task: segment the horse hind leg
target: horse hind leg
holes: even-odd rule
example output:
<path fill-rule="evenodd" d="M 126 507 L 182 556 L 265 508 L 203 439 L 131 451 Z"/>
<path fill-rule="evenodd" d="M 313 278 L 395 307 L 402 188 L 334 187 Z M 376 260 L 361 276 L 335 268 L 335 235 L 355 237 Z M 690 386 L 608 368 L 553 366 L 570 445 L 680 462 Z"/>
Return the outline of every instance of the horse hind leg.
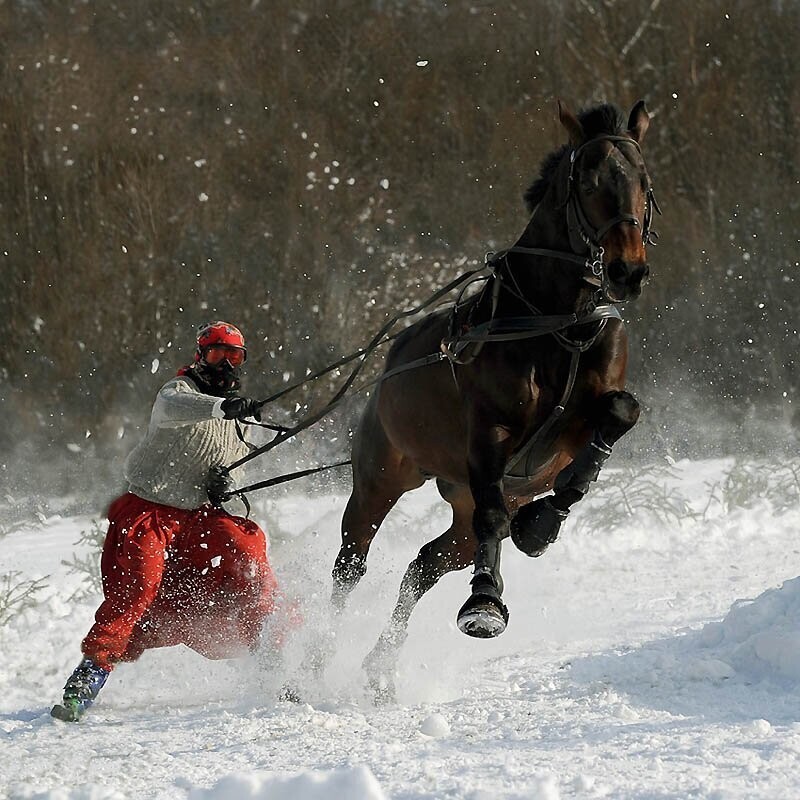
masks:
<path fill-rule="evenodd" d="M 333 586 L 331 601 L 335 610 L 339 612 L 343 610 L 347 598 L 366 572 L 367 555 L 372 541 L 385 517 L 404 493 L 421 485 L 424 481 L 420 473 L 390 443 L 377 416 L 375 405 L 371 403 L 366 410 L 353 445 L 353 488 L 342 518 L 341 545 L 332 570 Z"/>
<path fill-rule="evenodd" d="M 602 467 L 611 454 L 612 446 L 637 423 L 639 415 L 639 404 L 630 393 L 623 391 L 614 391 L 601 396 L 596 418 L 595 432 L 592 441 L 578 453 L 573 461 L 559 473 L 554 484 L 554 495 L 539 499 L 521 508 L 511 523 L 511 539 L 518 548 L 529 556 L 537 557 L 543 554 L 549 545 L 556 540 L 561 526 L 573 505 L 585 496 L 592 482 L 596 481 Z"/>
<path fill-rule="evenodd" d="M 324 630 L 320 629 L 310 635 L 302 667 L 303 672 L 321 678 L 334 653 L 337 627 L 348 597 L 365 573 L 368 552 L 373 539 L 385 517 L 404 492 L 422 483 L 421 477 L 414 483 L 411 470 L 397 451 L 389 443 L 375 412 L 374 404 L 370 402 L 363 416 L 353 444 L 353 488 L 342 518 L 341 543 L 332 571 L 333 582 L 331 596 L 332 618 L 328 620 Z"/>
<path fill-rule="evenodd" d="M 401 489 L 392 490 L 384 486 L 366 486 L 354 479 L 354 488 L 346 506 L 342 521 L 342 534 L 340 548 L 335 560 L 332 572 L 333 584 L 331 599 L 332 606 L 338 612 L 343 611 L 347 598 L 366 572 L 367 555 L 372 541 L 384 519 L 405 490 Z"/>
<path fill-rule="evenodd" d="M 473 503 L 470 493 L 465 489 L 460 491 L 442 481 L 438 481 L 439 492 L 453 507 L 453 519 L 450 528 L 438 537 L 422 547 L 417 556 L 409 565 L 401 583 L 398 599 L 389 622 L 372 650 L 363 662 L 369 686 L 378 705 L 394 702 L 395 696 L 394 676 L 400 651 L 407 637 L 409 619 L 419 600 L 448 572 L 465 568 L 472 563 L 476 544 L 472 528 Z"/>
<path fill-rule="evenodd" d="M 302 670 L 320 678 L 333 656 L 338 621 L 345 609 L 347 599 L 366 572 L 366 561 L 370 545 L 378 529 L 388 513 L 402 494 L 401 490 L 391 492 L 359 479 L 354 469 L 354 488 L 343 515 L 341 545 L 332 570 L 333 585 L 331 595 L 333 618 L 329 620 L 326 631 L 317 632 L 308 643 Z"/>

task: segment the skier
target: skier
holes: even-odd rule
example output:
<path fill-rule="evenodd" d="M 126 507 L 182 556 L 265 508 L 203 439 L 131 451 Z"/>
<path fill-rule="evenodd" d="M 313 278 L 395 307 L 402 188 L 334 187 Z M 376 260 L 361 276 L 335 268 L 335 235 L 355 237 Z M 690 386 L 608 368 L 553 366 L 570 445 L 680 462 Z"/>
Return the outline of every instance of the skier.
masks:
<path fill-rule="evenodd" d="M 92 704 L 117 662 L 136 661 L 146 649 L 184 644 L 210 659 L 232 657 L 257 647 L 263 620 L 275 610 L 277 584 L 268 560 L 265 533 L 252 521 L 227 513 L 217 501 L 231 486 L 225 472 L 217 470 L 246 454 L 247 448 L 237 434 L 235 419 L 259 418 L 259 402 L 239 395 L 241 366 L 246 358 L 245 340 L 238 327 L 218 320 L 200 329 L 193 363 L 181 370 L 158 391 L 145 439 L 130 453 L 123 470 L 130 489 L 111 503 L 108 513 L 109 525 L 101 561 L 104 600 L 95 614 L 95 622 L 80 646 L 84 657 L 64 686 L 62 703 L 51 710 L 54 717 L 76 722 Z"/>

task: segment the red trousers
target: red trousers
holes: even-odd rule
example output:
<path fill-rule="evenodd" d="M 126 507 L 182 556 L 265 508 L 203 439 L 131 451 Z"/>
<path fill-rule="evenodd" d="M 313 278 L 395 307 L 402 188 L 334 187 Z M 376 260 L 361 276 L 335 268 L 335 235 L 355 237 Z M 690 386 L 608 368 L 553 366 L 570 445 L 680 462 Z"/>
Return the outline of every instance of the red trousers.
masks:
<path fill-rule="evenodd" d="M 101 561 L 104 600 L 95 615 L 95 623 L 82 643 L 82 652 L 100 665 L 110 669 L 118 661 L 135 661 L 146 649 L 184 644 L 212 660 L 234 656 L 257 646 L 263 619 L 273 611 L 278 587 L 267 557 L 267 543 L 263 531 L 253 522 L 209 506 L 186 510 L 149 502 L 129 492 L 116 499 L 108 510 L 109 526 Z"/>

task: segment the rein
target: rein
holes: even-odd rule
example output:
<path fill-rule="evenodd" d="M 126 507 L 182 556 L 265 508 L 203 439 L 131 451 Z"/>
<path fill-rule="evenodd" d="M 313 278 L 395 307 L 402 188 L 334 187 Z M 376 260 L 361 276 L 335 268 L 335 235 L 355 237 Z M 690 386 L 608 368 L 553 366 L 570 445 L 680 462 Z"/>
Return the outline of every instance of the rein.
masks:
<path fill-rule="evenodd" d="M 224 469 L 226 473 L 269 451 L 311 426 L 330 413 L 347 398 L 346 393 L 361 370 L 368 355 L 391 338 L 388 331 L 401 319 L 420 312 L 465 281 L 484 271 L 486 267 L 465 272 L 422 304 L 395 316 L 385 324 L 366 347 L 360 349 L 262 402 L 263 405 L 297 387 L 324 375 L 341 365 L 362 357 L 361 361 L 352 371 L 343 385 L 321 410 L 305 418 L 291 428 L 261 423 L 260 426 L 277 431 L 276 436 L 264 445 L 251 449 L 249 453 Z M 577 325 L 603 322 L 611 318 L 622 318 L 615 306 L 599 306 L 587 314 L 581 315 L 574 313 L 562 315 L 537 316 L 494 319 L 480 325 L 458 338 L 465 342 L 487 342 L 512 341 L 555 334 Z M 280 484 L 331 469 L 352 464 L 349 459 L 332 464 L 290 473 L 233 490 L 223 495 L 223 502 L 238 496 L 244 502 L 249 515 L 249 504 L 245 497 L 246 493 Z M 419 358 L 388 371 L 356 390 L 360 393 L 400 373 L 443 361 L 451 356 L 446 346 L 450 343 L 443 341 L 441 351 Z M 487 254 L 487 265 L 492 263 Z M 569 371 L 574 375 L 574 365 Z M 574 377 L 569 382 L 570 388 Z"/>
<path fill-rule="evenodd" d="M 566 205 L 567 225 L 572 252 L 515 245 L 495 253 L 487 253 L 483 267 L 465 272 L 429 297 L 426 301 L 389 319 L 365 346 L 259 402 L 259 409 L 296 389 L 354 361 L 359 360 L 335 395 L 318 411 L 308 415 L 291 427 L 262 423 L 246 423 L 276 431 L 274 438 L 262 446 L 254 447 L 247 442 L 250 452 L 222 470 L 227 474 L 260 455 L 264 454 L 318 422 L 342 403 L 371 353 L 398 334 L 389 335 L 392 328 L 401 320 L 419 313 L 466 282 L 452 310 L 454 322 L 460 299 L 470 282 L 493 278 L 500 284 L 501 278 L 495 267 L 511 253 L 557 259 L 584 267 L 582 279 L 598 288 L 597 297 L 604 298 L 607 278 L 603 261 L 604 251 L 599 241 L 617 224 L 630 224 L 641 228 L 644 244 L 655 244 L 658 236 L 651 228 L 653 212 L 661 213 L 648 177 L 644 217 L 642 223 L 632 214 L 620 214 L 596 229 L 590 223 L 574 188 L 575 172 L 585 147 L 599 140 L 631 144 L 641 153 L 639 143 L 627 136 L 605 135 L 594 137 L 571 152 Z M 501 342 L 553 335 L 562 347 L 572 352 L 569 375 L 563 396 L 550 416 L 528 444 L 513 458 L 514 464 L 527 453 L 534 440 L 538 440 L 563 412 L 574 384 L 579 353 L 589 348 L 599 335 L 608 319 L 622 317 L 613 303 L 597 305 L 595 300 L 585 313 L 494 318 L 494 309 L 490 320 L 458 334 L 444 337 L 439 351 L 394 368 L 355 390 L 361 392 L 397 374 L 448 359 L 454 371 L 456 364 L 470 363 L 459 360 L 459 354 L 469 343 L 477 343 L 479 350 L 486 342 Z M 246 493 L 349 464 L 350 459 L 332 464 L 294 472 L 230 491 L 223 495 L 223 501 L 239 496 L 249 510 Z M 563 333 L 567 329 L 600 321 L 600 327 L 587 341 L 575 342 Z M 579 255 L 580 250 L 586 250 L 588 255 Z M 488 269 L 489 275 L 480 275 Z"/>
<path fill-rule="evenodd" d="M 437 291 L 421 304 L 396 315 L 386 322 L 366 346 L 350 354 L 259 402 L 260 408 L 307 383 L 317 379 L 355 360 L 360 359 L 340 388 L 322 409 L 305 417 L 292 427 L 286 427 L 262 423 L 245 423 L 276 431 L 275 437 L 269 442 L 252 450 L 225 469 L 228 473 L 260 455 L 264 454 L 313 425 L 336 408 L 345 398 L 346 393 L 360 372 L 367 358 L 373 351 L 393 338 L 388 334 L 399 321 L 422 311 L 452 291 L 458 286 L 486 269 L 485 265 L 481 268 L 467 271 Z M 314 470 L 319 471 L 351 463 L 347 461 Z M 239 494 L 243 490 L 235 490 L 227 494 L 228 499 Z M 358 390 L 360 391 L 373 384 L 368 384 Z M 297 474 L 288 480 L 303 475 Z"/>

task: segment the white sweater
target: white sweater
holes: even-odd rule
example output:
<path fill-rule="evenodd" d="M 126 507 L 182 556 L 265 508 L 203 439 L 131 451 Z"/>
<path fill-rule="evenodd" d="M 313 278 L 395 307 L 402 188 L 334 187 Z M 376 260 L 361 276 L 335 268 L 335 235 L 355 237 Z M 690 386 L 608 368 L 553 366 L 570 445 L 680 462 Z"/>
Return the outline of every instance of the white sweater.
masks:
<path fill-rule="evenodd" d="M 154 404 L 146 436 L 129 455 L 124 465 L 124 475 L 129 484 L 129 491 L 146 500 L 183 509 L 194 509 L 208 502 L 206 484 L 209 467 L 220 465 L 227 466 L 248 452 L 246 445 L 237 437 L 234 420 L 225 420 L 220 407 L 223 399 L 201 393 L 190 378 L 178 377 L 167 382 L 160 390 Z"/>

